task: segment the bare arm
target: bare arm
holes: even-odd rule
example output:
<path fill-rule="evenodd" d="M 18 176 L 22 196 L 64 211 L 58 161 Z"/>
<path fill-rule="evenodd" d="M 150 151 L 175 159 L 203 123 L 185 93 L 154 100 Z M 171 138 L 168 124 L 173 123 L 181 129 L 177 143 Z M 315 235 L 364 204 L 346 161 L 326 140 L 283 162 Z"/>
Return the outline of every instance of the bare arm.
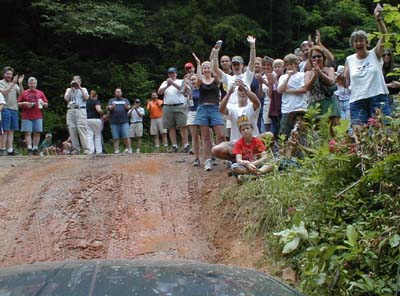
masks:
<path fill-rule="evenodd" d="M 235 85 L 233 84 L 220 103 L 220 105 L 219 109 L 222 114 L 227 115 L 228 115 L 227 104 L 229 100 L 230 97 L 234 91 L 235 87 Z"/>
<path fill-rule="evenodd" d="M 330 66 L 334 61 L 334 56 L 332 52 L 330 51 L 322 44 L 320 31 L 318 30 L 316 30 L 316 44 L 320 46 L 325 52 L 327 61 Z"/>
<path fill-rule="evenodd" d="M 95 110 L 98 112 L 96 113 L 103 114 L 103 111 L 100 104 L 96 105 L 95 106 Z"/>
<path fill-rule="evenodd" d="M 292 72 L 290 71 L 288 71 L 286 80 L 279 86 L 278 87 L 277 91 L 279 92 L 277 93 L 282 93 L 286 91 L 288 82 L 289 81 L 292 74 Z"/>
<path fill-rule="evenodd" d="M 214 51 L 211 55 L 212 57 L 212 69 L 214 77 L 218 77 L 218 78 L 221 82 L 223 74 L 223 72 L 219 67 L 218 55 L 219 53 L 220 47 L 218 46 L 216 46 L 211 50 Z"/>
<path fill-rule="evenodd" d="M 255 65 L 256 51 L 255 44 L 256 38 L 252 36 L 249 35 L 247 38 L 248 43 L 249 41 L 250 47 L 250 57 L 248 67 L 250 71 L 254 73 L 255 69 Z"/>
<path fill-rule="evenodd" d="M 158 90 L 158 94 L 160 95 L 163 95 L 165 91 L 165 90 L 171 85 L 166 82 L 164 86 L 164 84 L 163 82 Z"/>
<path fill-rule="evenodd" d="M 250 100 L 253 104 L 254 111 L 255 110 L 257 110 L 260 106 L 260 101 L 255 93 L 253 93 L 250 89 L 246 89 L 245 87 L 245 92 L 249 98 Z"/>
<path fill-rule="evenodd" d="M 382 16 L 383 9 L 379 3 L 378 3 L 375 9 L 374 13 L 378 26 L 379 31 L 382 35 L 383 36 L 379 39 L 375 48 L 375 52 L 378 59 L 381 59 L 383 52 L 384 48 L 385 34 L 387 33 L 387 29 Z"/>

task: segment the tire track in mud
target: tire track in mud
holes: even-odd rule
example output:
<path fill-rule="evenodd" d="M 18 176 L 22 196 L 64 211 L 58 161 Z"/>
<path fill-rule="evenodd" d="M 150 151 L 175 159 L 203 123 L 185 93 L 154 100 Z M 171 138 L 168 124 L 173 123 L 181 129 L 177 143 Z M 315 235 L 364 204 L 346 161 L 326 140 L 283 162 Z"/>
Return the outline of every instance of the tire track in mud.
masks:
<path fill-rule="evenodd" d="M 201 187 L 208 174 L 192 168 L 191 163 L 186 155 L 142 155 L 138 157 L 121 155 L 116 157 L 45 158 L 34 161 L 30 159 L 13 159 L 15 166 L 6 170 L 0 178 L 0 183 L 5 191 L 9 190 L 14 196 L 0 196 L 0 224 L 0 236 L 6 237 L 6 242 L 0 242 L 0 266 L 28 263 L 39 261 L 60 261 L 68 259 L 112 259 L 116 258 L 165 259 L 190 259 L 206 261 L 213 256 L 214 250 L 200 226 L 200 201 Z M 25 186 L 25 180 L 33 180 L 29 186 Z M 0 169 L 4 166 L 9 164 L 0 163 Z"/>
<path fill-rule="evenodd" d="M 107 252 L 109 237 L 113 227 L 113 219 L 119 219 L 113 212 L 117 205 L 120 193 L 118 189 L 122 182 L 122 175 L 117 173 L 109 174 L 96 173 L 86 175 L 81 178 L 77 187 L 70 190 L 71 197 L 66 207 L 66 211 L 68 214 L 66 218 L 66 224 L 58 243 L 58 248 L 63 251 L 63 256 L 65 259 L 72 258 L 85 259 L 104 258 Z"/>

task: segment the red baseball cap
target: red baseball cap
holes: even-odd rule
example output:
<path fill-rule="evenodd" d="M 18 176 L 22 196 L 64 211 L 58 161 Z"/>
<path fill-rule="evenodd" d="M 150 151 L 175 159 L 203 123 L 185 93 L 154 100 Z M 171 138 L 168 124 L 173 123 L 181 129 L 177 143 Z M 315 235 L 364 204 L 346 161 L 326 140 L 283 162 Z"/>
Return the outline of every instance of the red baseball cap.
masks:
<path fill-rule="evenodd" d="M 194 66 L 191 62 L 187 62 L 184 66 L 185 70 L 187 68 L 194 68 Z"/>

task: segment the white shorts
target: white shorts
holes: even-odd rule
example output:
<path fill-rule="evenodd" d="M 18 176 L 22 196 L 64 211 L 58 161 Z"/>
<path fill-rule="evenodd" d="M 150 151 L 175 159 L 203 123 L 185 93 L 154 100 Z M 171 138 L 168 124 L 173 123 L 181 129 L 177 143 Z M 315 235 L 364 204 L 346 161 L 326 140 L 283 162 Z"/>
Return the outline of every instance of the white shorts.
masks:
<path fill-rule="evenodd" d="M 196 115 L 196 111 L 190 111 L 188 112 L 187 121 L 187 125 L 194 125 L 194 123 Z"/>
<path fill-rule="evenodd" d="M 271 124 L 271 119 L 269 117 L 270 101 L 270 100 L 266 98 L 265 103 L 264 101 L 263 118 L 264 124 Z"/>
<path fill-rule="evenodd" d="M 141 122 L 137 123 L 131 123 L 129 128 L 129 132 L 128 134 L 129 138 L 133 138 L 142 137 L 143 135 L 143 123 Z"/>
<path fill-rule="evenodd" d="M 163 128 L 162 121 L 162 117 L 158 118 L 151 119 L 150 134 L 153 135 L 158 135 L 167 133 L 167 130 Z"/>

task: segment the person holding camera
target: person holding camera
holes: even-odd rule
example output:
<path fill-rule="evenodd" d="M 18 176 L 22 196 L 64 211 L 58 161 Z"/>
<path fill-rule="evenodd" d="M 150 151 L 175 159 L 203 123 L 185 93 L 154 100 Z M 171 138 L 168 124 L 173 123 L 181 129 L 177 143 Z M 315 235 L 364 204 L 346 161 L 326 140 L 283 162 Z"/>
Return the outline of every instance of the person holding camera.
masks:
<path fill-rule="evenodd" d="M 17 99 L 24 89 L 22 83 L 25 75 L 14 75 L 14 68 L 8 66 L 3 69 L 3 77 L 5 78 L 0 81 L 0 91 L 4 98 L 6 102 L 2 111 L 2 122 L 4 133 L 0 138 L 1 139 L 0 144 L 0 155 L 8 155 L 12 156 L 16 154 L 15 153 L 13 147 L 14 136 L 14 132 L 19 130 L 18 115 L 18 108 Z"/>
<path fill-rule="evenodd" d="M 89 96 L 87 89 L 81 86 L 81 80 L 80 76 L 74 76 L 71 82 L 71 86 L 67 89 L 65 93 L 64 98 L 67 103 L 67 113 L 66 120 L 69 133 L 71 140 L 73 150 L 71 154 L 80 154 L 80 148 L 81 146 L 85 154 L 90 154 L 88 143 L 88 131 L 87 118 L 86 101 L 88 100 Z"/>
<path fill-rule="evenodd" d="M 22 118 L 21 131 L 25 133 L 25 139 L 28 150 L 28 155 L 39 155 L 39 151 L 38 149 L 40 138 L 40 134 L 43 130 L 43 118 L 41 110 L 43 107 L 48 108 L 48 101 L 44 93 L 36 88 L 37 86 L 37 79 L 31 76 L 28 80 L 28 89 L 23 91 L 17 101 L 20 108 L 22 108 Z M 31 137 L 33 132 L 33 138 Z"/>
<path fill-rule="evenodd" d="M 127 112 L 130 117 L 129 139 L 130 138 L 136 138 L 137 140 L 136 153 L 140 153 L 141 143 L 141 139 L 143 135 L 143 118 L 145 114 L 145 112 L 144 108 L 140 106 L 141 102 L 140 99 L 135 99 L 134 104 L 131 109 Z"/>

